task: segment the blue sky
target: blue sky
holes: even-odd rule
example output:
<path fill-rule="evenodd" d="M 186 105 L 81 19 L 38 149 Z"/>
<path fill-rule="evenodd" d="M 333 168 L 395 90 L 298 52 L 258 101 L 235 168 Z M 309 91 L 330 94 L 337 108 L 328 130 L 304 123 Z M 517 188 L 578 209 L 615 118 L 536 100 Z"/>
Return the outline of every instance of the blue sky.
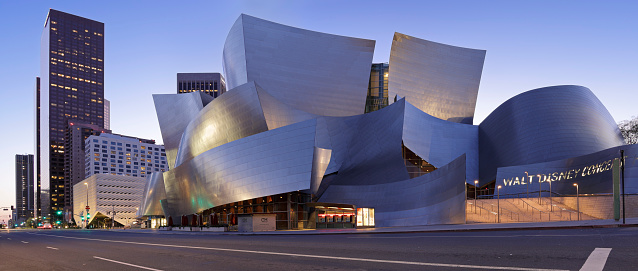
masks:
<path fill-rule="evenodd" d="M 230 27 L 241 13 L 292 26 L 328 33 L 376 40 L 374 62 L 388 62 L 393 32 L 398 32 L 425 39 L 457 46 L 487 50 L 475 116 L 476 125 L 502 102 L 524 91 L 551 85 L 575 84 L 589 87 L 608 109 L 617 122 L 638 115 L 636 104 L 638 80 L 638 4 L 633 1 L 334 1 L 38 1 L 0 0 L 0 90 L 2 97 L 0 101 L 1 127 L 0 140 L 3 144 L 0 160 L 0 206 L 14 205 L 14 155 L 34 152 L 34 78 L 39 75 L 39 49 L 41 32 L 49 7 L 105 23 L 105 98 L 111 100 L 111 129 L 116 133 L 161 140 L 151 95 L 155 93 L 176 93 L 176 72 L 221 72 L 221 57 L 224 40 Z"/>

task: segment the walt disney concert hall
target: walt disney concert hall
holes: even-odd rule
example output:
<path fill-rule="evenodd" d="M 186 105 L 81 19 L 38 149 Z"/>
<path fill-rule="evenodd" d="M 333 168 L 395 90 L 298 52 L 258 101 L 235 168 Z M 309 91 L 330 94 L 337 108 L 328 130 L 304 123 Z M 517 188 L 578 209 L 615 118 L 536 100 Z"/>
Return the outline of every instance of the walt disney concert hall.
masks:
<path fill-rule="evenodd" d="M 394 34 L 389 63 L 372 64 L 375 41 L 316 32 L 284 25 L 241 14 L 230 30 L 223 49 L 223 67 L 228 91 L 215 99 L 201 92 L 153 95 L 170 170 L 148 176 L 143 202 L 138 215 L 151 218 L 163 217 L 173 225 L 220 223 L 234 224 L 240 214 L 274 214 L 277 229 L 371 226 L 378 227 L 465 223 L 467 188 L 476 186 L 494 193 L 494 186 L 502 186 L 500 193 L 520 193 L 530 184 L 538 186 L 553 182 L 555 192 L 570 191 L 573 179 L 580 179 L 582 193 L 611 193 L 612 185 L 601 185 L 611 178 L 611 160 L 619 156 L 621 147 L 627 159 L 626 168 L 627 193 L 638 193 L 638 148 L 625 145 L 616 123 L 604 106 L 588 88 L 571 85 L 546 87 L 521 93 L 499 106 L 479 126 L 472 123 L 486 51 L 442 44 L 398 33 Z M 377 110 L 366 110 L 371 101 L 378 102 Z"/>

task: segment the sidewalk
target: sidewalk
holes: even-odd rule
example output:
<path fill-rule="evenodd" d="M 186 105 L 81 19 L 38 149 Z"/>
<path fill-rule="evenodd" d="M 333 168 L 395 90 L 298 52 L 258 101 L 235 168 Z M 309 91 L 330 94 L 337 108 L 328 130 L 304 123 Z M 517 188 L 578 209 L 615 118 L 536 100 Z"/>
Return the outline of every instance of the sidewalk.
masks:
<path fill-rule="evenodd" d="M 328 229 L 306 230 L 285 230 L 265 232 L 196 232 L 170 231 L 162 231 L 155 229 L 133 229 L 121 230 L 119 229 L 111 231 L 118 231 L 140 233 L 171 234 L 208 234 L 231 235 L 311 235 L 334 234 L 368 234 L 391 233 L 435 232 L 472 231 L 522 230 L 533 229 L 563 229 L 586 228 L 625 227 L 638 227 L 638 218 L 627 218 L 624 226 L 621 221 L 609 220 L 564 221 L 550 222 L 520 223 L 491 223 L 462 224 L 446 225 L 434 225 L 418 226 L 396 227 L 373 228 L 357 229 Z"/>

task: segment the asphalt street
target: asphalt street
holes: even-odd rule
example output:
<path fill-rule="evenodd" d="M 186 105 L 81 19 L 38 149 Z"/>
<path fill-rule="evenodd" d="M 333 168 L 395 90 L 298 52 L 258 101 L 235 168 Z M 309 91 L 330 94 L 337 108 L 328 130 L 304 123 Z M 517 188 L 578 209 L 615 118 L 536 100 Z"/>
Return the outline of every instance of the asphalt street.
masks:
<path fill-rule="evenodd" d="M 244 235 L 209 233 L 189 233 L 88 230 L 0 230 L 0 270 L 347 270 L 582 270 L 638 270 L 638 227 L 581 229 L 484 231 L 421 233 L 313 235 Z"/>

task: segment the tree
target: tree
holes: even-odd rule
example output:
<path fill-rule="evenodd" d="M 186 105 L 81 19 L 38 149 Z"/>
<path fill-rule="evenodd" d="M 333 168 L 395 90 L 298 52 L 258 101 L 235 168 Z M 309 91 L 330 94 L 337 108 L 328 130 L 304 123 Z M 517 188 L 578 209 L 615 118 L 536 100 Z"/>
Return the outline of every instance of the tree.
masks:
<path fill-rule="evenodd" d="M 633 115 L 632 119 L 628 120 L 624 120 L 618 123 L 619 128 L 625 140 L 626 144 L 638 144 L 638 117 Z"/>

